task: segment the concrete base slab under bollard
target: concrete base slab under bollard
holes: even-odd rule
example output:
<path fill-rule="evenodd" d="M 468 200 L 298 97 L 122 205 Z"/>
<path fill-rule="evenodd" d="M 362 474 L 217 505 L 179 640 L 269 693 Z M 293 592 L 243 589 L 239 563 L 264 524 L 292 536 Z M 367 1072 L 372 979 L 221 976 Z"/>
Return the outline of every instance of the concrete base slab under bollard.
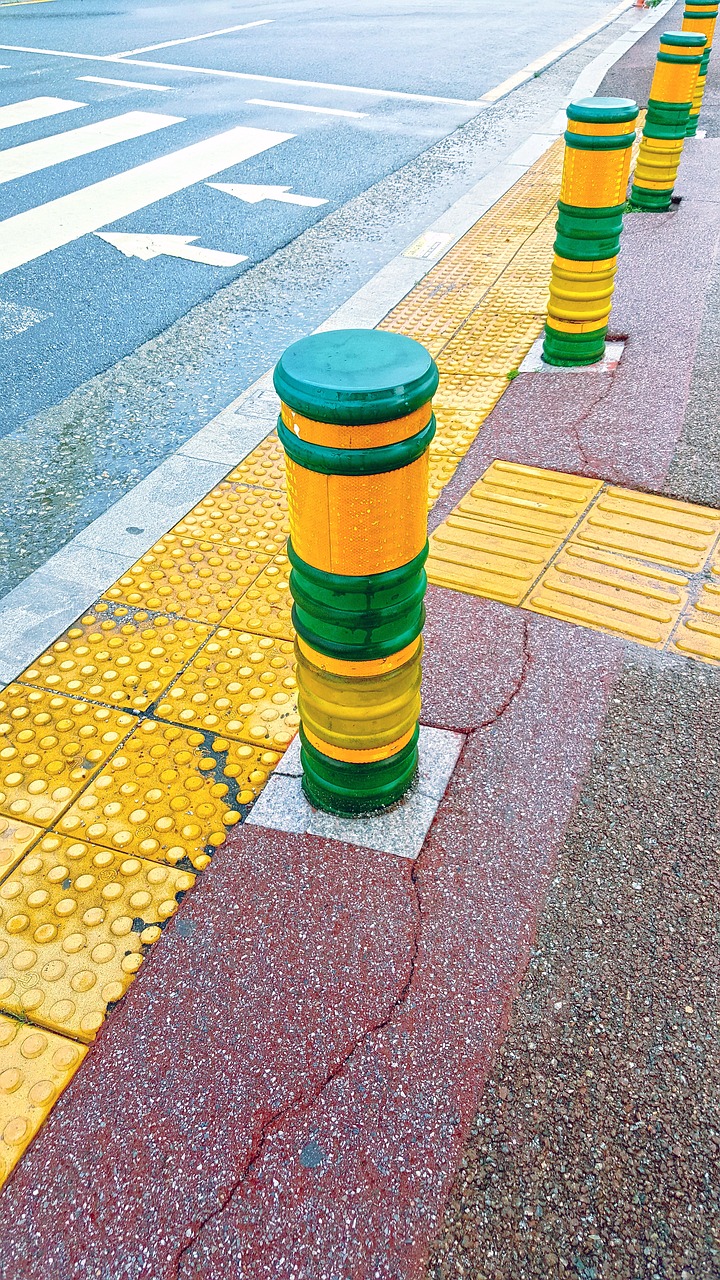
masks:
<path fill-rule="evenodd" d="M 605 352 L 603 359 L 591 365 L 561 366 L 547 363 L 542 357 L 544 339 L 541 337 L 534 342 L 530 350 L 519 367 L 519 373 L 585 373 L 595 371 L 614 372 L 622 356 L 625 344 L 624 340 L 606 341 Z"/>
<path fill-rule="evenodd" d="M 418 778 L 408 793 L 396 804 L 378 813 L 349 818 L 338 817 L 314 808 L 306 798 L 301 785 L 302 772 L 299 737 L 294 739 L 246 820 L 246 824 L 300 834 L 311 834 L 412 860 L 417 858 L 460 755 L 465 739 L 463 734 L 420 725 Z"/>

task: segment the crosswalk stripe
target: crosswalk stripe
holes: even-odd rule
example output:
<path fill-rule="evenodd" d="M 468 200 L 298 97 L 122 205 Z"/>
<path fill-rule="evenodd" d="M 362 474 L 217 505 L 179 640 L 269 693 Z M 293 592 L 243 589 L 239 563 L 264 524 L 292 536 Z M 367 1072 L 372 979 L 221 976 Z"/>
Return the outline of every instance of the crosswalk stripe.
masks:
<path fill-rule="evenodd" d="M 0 222 L 0 274 L 4 274 L 78 238 L 107 226 L 160 200 L 219 173 L 294 136 L 290 134 L 242 126 L 237 127 L 111 177 Z"/>
<path fill-rule="evenodd" d="M 177 123 L 182 123 L 184 118 L 143 111 L 132 111 L 113 118 L 54 135 L 49 138 L 26 143 L 0 152 L 0 184 L 50 167 L 67 160 L 89 154 L 123 141 L 137 138 Z"/>
<path fill-rule="evenodd" d="M 34 121 L 86 106 L 87 104 L 70 100 L 51 97 L 39 97 L 0 107 L 0 128 L 4 128 Z"/>

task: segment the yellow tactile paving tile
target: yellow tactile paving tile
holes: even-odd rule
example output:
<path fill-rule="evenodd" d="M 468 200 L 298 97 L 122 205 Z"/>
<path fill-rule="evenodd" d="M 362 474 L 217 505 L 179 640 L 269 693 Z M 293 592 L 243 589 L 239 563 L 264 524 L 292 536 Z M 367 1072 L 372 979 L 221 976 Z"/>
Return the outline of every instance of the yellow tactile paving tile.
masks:
<path fill-rule="evenodd" d="M 518 367 L 543 329 L 544 315 L 514 312 L 508 307 L 501 311 L 484 307 L 479 308 L 446 346 L 438 358 L 441 380 L 439 396 L 441 402 L 450 401 L 460 408 L 465 402 L 464 389 L 480 379 L 492 375 L 505 378 L 500 395 L 507 385 L 507 373 Z"/>
<path fill-rule="evenodd" d="M 234 804 L 236 781 L 222 772 L 229 744 L 221 739 L 210 740 L 206 734 L 150 720 L 142 721 L 58 823 L 60 833 L 173 865 L 184 861 L 199 871 L 209 864 L 212 850 L 222 844 L 229 829 L 241 818 Z"/>
<path fill-rule="evenodd" d="M 224 620 L 226 626 L 240 631 L 249 632 L 289 641 L 294 639 L 294 630 L 291 619 L 293 601 L 290 592 L 289 584 L 290 564 L 286 555 L 280 553 L 265 569 L 243 595 Z"/>
<path fill-rule="evenodd" d="M 137 722 L 135 717 L 125 713 L 14 683 L 0 692 L 0 814 L 43 827 L 50 826 L 79 793 Z"/>
<path fill-rule="evenodd" d="M 605 553 L 579 547 L 573 539 L 560 553 L 524 601 L 524 608 L 592 628 L 616 633 L 648 646 L 662 648 L 667 642 L 688 597 L 688 578 L 649 566 L 641 561 L 613 553 Z"/>
<path fill-rule="evenodd" d="M 100 601 L 51 646 L 19 677 L 20 681 L 92 700 L 142 711 L 160 696 L 211 633 L 208 626 L 181 618 L 171 618 Z"/>
<path fill-rule="evenodd" d="M 297 688 L 294 670 L 294 647 L 292 642 L 220 627 L 157 706 L 157 715 L 161 718 L 219 733 L 283 752 L 298 729 Z"/>
<path fill-rule="evenodd" d="M 108 600 L 125 602 L 136 607 L 182 615 L 189 619 L 215 624 L 221 621 L 254 580 L 286 543 L 289 531 L 285 493 L 223 481 L 105 593 Z"/>
<path fill-rule="evenodd" d="M 153 548 L 105 593 L 110 601 L 123 600 L 132 605 L 154 610 L 160 610 L 213 624 L 220 621 L 244 592 L 261 569 L 252 553 L 242 545 L 240 538 L 202 540 L 170 533 L 156 543 Z"/>
<path fill-rule="evenodd" d="M 486 415 L 482 410 L 458 410 L 437 405 L 436 410 L 437 431 L 431 446 L 431 457 L 445 456 L 460 459 L 467 451 L 480 430 Z M 491 392 L 488 396 L 490 407 L 499 399 L 507 384 L 507 380 L 487 379 L 494 384 Z"/>
<path fill-rule="evenodd" d="M 427 573 L 432 583 L 518 605 L 601 487 L 601 482 L 555 473 L 496 460 L 431 537 Z"/>
<path fill-rule="evenodd" d="M 281 492 L 285 487 L 285 464 L 284 451 L 278 437 L 277 432 L 273 432 L 247 456 L 228 476 L 228 481 L 237 482 L 256 487 L 262 487 Z"/>
<path fill-rule="evenodd" d="M 696 601 L 681 621 L 673 638 L 672 647 L 680 653 L 711 663 L 720 663 L 720 585 L 711 580 L 703 583 L 700 593 Z"/>
<path fill-rule="evenodd" d="M 0 885 L 0 956 L 3 960 L 0 981 L 0 1007 L 8 1013 L 30 1016 L 35 1023 L 89 1042 L 94 1038 L 105 1017 L 108 1006 L 121 998 L 141 965 L 146 948 L 160 936 L 162 924 L 177 911 L 178 897 L 192 886 L 195 878 L 191 873 L 49 833 Z"/>
<path fill-rule="evenodd" d="M 249 805 L 259 795 L 273 770 L 281 758 L 282 752 L 259 748 L 242 742 L 226 741 L 222 745 L 227 751 L 227 762 L 223 769 L 223 775 L 233 779 L 237 790 L 237 806 Z"/>
<path fill-rule="evenodd" d="M 462 451 L 455 454 L 436 453 L 431 445 L 429 464 L 428 495 L 428 509 L 432 508 L 446 485 L 453 476 L 463 457 Z"/>
<path fill-rule="evenodd" d="M 380 324 L 379 328 L 405 333 L 424 343 L 435 357 L 439 356 L 447 344 L 495 286 L 501 294 L 506 280 L 512 287 L 512 297 L 521 297 L 521 284 L 525 283 L 525 295 L 543 298 L 549 280 L 554 230 L 554 211 L 559 189 L 564 146 L 560 140 L 466 234 L 457 244 Z M 531 275 L 532 263 L 535 268 L 535 279 Z"/>
<path fill-rule="evenodd" d="M 244 568 L 251 574 L 256 564 L 263 566 L 281 549 L 287 540 L 289 529 L 286 495 L 283 491 L 252 487 L 228 479 L 220 483 L 174 528 L 174 532 L 182 536 L 212 540 L 232 537 L 238 539 L 237 545 L 249 551 Z M 255 458 L 256 449 L 247 461 Z"/>
<path fill-rule="evenodd" d="M 579 528 L 575 536 L 578 543 L 603 549 L 622 552 L 687 572 L 695 572 L 703 567 L 720 532 L 720 511 L 654 495 L 609 486 L 601 496 Z"/>
<path fill-rule="evenodd" d="M 0 1185 L 5 1180 L 35 1135 L 57 1099 L 72 1078 L 87 1052 L 87 1048 L 57 1034 L 37 1030 L 34 1026 L 0 1015 Z"/>
<path fill-rule="evenodd" d="M 0 881 L 4 878 L 28 850 L 34 842 L 44 834 L 43 829 L 30 824 L 0 816 Z"/>

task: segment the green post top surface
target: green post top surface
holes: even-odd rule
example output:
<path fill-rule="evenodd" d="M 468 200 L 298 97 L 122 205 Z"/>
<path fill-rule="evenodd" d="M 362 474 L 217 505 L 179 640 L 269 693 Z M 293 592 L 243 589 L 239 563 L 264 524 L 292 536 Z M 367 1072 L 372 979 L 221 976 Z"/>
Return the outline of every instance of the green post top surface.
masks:
<path fill-rule="evenodd" d="M 638 106 L 634 101 L 625 98 L 605 97 L 592 97 L 570 103 L 567 108 L 567 116 L 569 120 L 585 123 L 607 124 L 618 123 L 631 123 L 636 119 L 638 112 Z"/>
<path fill-rule="evenodd" d="M 706 40 L 705 36 L 697 33 L 681 32 L 672 32 L 662 34 L 660 38 L 660 43 L 675 46 L 700 48 L 704 47 Z"/>
<path fill-rule="evenodd" d="M 274 386 L 282 401 L 298 413 L 315 421 L 346 425 L 369 425 L 400 418 L 418 409 L 430 400 L 438 386 L 439 376 L 434 360 L 420 343 L 406 336 L 378 330 L 349 329 L 310 335 L 294 343 L 286 350 L 275 368 Z"/>

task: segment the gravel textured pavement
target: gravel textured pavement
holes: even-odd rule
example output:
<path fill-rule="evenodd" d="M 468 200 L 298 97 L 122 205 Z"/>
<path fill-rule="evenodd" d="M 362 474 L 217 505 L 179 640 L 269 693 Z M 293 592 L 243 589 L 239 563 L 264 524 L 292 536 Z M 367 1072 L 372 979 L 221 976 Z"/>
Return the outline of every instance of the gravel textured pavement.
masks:
<path fill-rule="evenodd" d="M 427 1280 L 546 1280 L 563 1275 L 588 1280 L 714 1280 L 720 1276 L 720 1084 L 718 900 L 720 669 L 628 645 L 589 771 L 565 836 L 524 979 L 515 998 L 508 1034 L 488 1080 L 428 1264 Z M 655 489 L 696 502 L 720 505 L 720 456 L 717 443 L 718 187 L 712 163 L 720 118 L 720 76 L 712 67 L 707 94 L 708 140 L 690 143 L 677 189 L 684 198 L 678 213 L 628 218 L 612 327 L 630 338 L 616 376 L 564 374 L 550 383 L 518 378 L 475 445 L 474 473 L 508 440 L 512 456 Z M 607 78 L 600 92 L 634 94 L 643 102 L 657 47 L 653 32 Z M 705 253 L 690 252 L 680 227 L 696 224 Z M 680 26 L 680 6 L 663 23 L 667 30 Z M 467 472 L 454 486 L 467 488 Z"/>
<path fill-rule="evenodd" d="M 718 842 L 719 838 L 720 672 L 691 662 L 633 650 L 616 688 L 588 778 L 567 834 L 524 982 L 513 1009 L 510 1030 L 483 1096 L 427 1272 L 433 1280 L 470 1276 L 475 1280 L 537 1280 L 566 1275 L 586 1280 L 707 1280 L 720 1275 L 720 1045 L 718 1041 Z"/>

